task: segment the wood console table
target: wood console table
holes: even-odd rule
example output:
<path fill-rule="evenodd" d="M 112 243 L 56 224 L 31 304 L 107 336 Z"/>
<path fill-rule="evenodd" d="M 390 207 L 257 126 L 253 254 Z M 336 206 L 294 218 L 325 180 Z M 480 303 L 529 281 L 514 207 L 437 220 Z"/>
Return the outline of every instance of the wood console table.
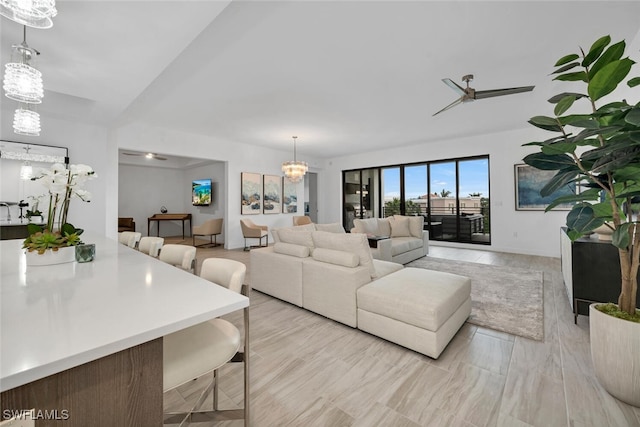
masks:
<path fill-rule="evenodd" d="M 151 235 L 150 230 L 150 225 L 152 221 L 157 221 L 157 235 L 159 238 L 159 229 L 161 221 L 182 221 L 182 238 L 185 239 L 185 220 L 189 220 L 189 227 L 190 235 L 192 235 L 192 215 L 189 213 L 181 213 L 173 214 L 168 213 L 164 214 L 155 214 L 148 218 L 148 235 Z"/>

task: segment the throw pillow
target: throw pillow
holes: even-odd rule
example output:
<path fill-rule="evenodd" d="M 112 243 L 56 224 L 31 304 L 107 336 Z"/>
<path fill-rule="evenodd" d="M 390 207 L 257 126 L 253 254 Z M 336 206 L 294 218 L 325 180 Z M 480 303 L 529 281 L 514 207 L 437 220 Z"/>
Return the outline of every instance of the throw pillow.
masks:
<path fill-rule="evenodd" d="M 279 229 L 278 234 L 281 242 L 288 243 L 305 246 L 309 248 L 310 253 L 312 253 L 314 248 L 314 243 L 310 231 L 299 231 L 291 229 Z M 295 227 L 296 228 L 303 227 L 301 226 Z"/>
<path fill-rule="evenodd" d="M 311 234 L 315 248 L 323 248 L 349 252 L 356 254 L 359 258 L 359 265 L 367 267 L 372 278 L 376 277 L 376 271 L 366 235 L 361 233 L 350 233 L 340 234 L 321 231 L 316 231 Z"/>
<path fill-rule="evenodd" d="M 369 219 L 354 219 L 354 228 L 357 233 L 362 233 L 367 234 L 376 235 L 378 231 L 378 226 L 376 217 Z"/>
<path fill-rule="evenodd" d="M 309 247 L 305 246 L 282 242 L 276 242 L 273 247 L 275 253 L 293 256 L 301 258 L 309 257 L 310 252 Z"/>
<path fill-rule="evenodd" d="M 279 234 L 280 230 L 302 231 L 306 231 L 308 232 L 315 231 L 315 225 L 313 224 L 304 224 L 306 225 L 299 226 L 285 227 L 277 228 L 273 228 L 270 230 L 273 237 L 274 244 L 280 241 L 281 240 Z"/>
<path fill-rule="evenodd" d="M 394 215 L 394 218 L 398 217 L 399 218 L 407 218 L 409 222 L 409 232 L 412 237 L 416 237 L 422 239 L 424 222 L 424 217 L 420 215 L 408 216 Z"/>
<path fill-rule="evenodd" d="M 393 220 L 389 221 L 391 228 L 391 237 L 410 237 L 411 235 L 409 228 L 409 218 L 407 217 L 397 216 L 396 218 L 394 215 Z"/>
<path fill-rule="evenodd" d="M 390 222 L 389 219 L 385 218 L 378 218 L 377 221 L 378 232 L 377 232 L 379 236 L 384 236 L 389 237 L 391 234 Z"/>
<path fill-rule="evenodd" d="M 321 248 L 316 248 L 313 253 L 313 259 L 319 261 L 342 266 L 349 267 L 353 268 L 359 266 L 359 257 L 357 254 L 349 252 L 337 250 Z"/>
<path fill-rule="evenodd" d="M 318 231 L 325 231 L 335 233 L 345 233 L 344 229 L 340 223 L 331 223 L 329 224 L 315 224 L 317 232 Z"/>

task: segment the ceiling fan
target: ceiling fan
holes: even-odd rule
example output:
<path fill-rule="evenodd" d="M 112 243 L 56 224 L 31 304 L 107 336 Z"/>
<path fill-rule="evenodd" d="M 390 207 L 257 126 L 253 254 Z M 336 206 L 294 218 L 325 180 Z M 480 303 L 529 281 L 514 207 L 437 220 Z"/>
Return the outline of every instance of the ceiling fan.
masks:
<path fill-rule="evenodd" d="M 466 89 L 460 86 L 448 78 L 442 79 L 443 82 L 450 87 L 460 95 L 460 98 L 433 114 L 434 116 L 455 106 L 464 102 L 469 102 L 474 100 L 507 95 L 531 91 L 533 90 L 535 86 L 529 86 L 510 88 L 487 90 L 483 90 L 477 91 L 469 86 L 469 82 L 473 80 L 474 76 L 471 74 L 463 76 L 462 81 L 466 82 Z"/>
<path fill-rule="evenodd" d="M 162 160 L 160 161 L 168 160 L 166 159 L 168 158 L 159 156 L 155 153 L 138 153 L 124 152 L 121 154 L 131 156 L 143 156 L 149 159 Z"/>

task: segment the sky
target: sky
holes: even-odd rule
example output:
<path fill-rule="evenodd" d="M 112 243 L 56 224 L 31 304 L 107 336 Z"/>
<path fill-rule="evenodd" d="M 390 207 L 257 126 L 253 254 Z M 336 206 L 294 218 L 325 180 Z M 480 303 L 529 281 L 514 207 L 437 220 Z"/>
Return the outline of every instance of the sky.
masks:
<path fill-rule="evenodd" d="M 459 161 L 460 186 L 460 197 L 466 197 L 473 193 L 481 193 L 482 197 L 489 197 L 488 158 Z M 451 191 L 451 196 L 455 196 L 456 185 L 455 180 L 455 162 L 431 163 L 431 191 L 438 194 L 443 190 Z M 427 165 L 405 166 L 405 197 L 412 200 L 427 193 Z M 384 199 L 389 200 L 400 195 L 399 176 L 399 168 L 382 168 Z"/>

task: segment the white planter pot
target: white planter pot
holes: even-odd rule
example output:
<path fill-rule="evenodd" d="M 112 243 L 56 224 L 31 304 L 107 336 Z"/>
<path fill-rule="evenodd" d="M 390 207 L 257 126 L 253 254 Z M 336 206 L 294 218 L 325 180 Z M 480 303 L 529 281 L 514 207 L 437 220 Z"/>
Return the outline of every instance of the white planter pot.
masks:
<path fill-rule="evenodd" d="M 37 266 L 52 265 L 73 262 L 75 261 L 75 246 L 66 247 L 60 248 L 56 251 L 51 250 L 47 250 L 42 254 L 40 254 L 36 251 L 30 252 L 25 250 L 26 260 L 26 264 L 29 266 Z"/>
<path fill-rule="evenodd" d="M 633 406 L 640 407 L 640 323 L 632 322 L 610 316 L 601 312 L 595 308 L 596 303 L 589 306 L 591 351 L 595 374 L 601 385 L 614 397 Z"/>

